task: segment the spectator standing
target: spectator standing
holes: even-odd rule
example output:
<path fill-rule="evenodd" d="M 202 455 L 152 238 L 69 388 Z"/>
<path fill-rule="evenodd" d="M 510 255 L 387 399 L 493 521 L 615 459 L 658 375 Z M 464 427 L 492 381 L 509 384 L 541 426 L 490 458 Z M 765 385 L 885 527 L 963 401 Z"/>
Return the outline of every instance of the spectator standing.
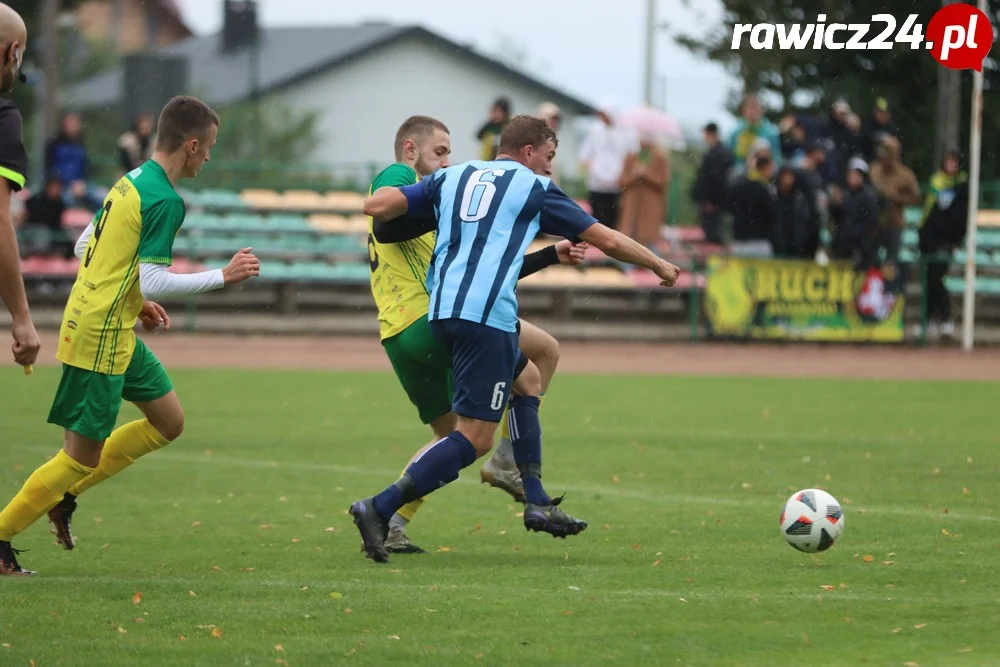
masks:
<path fill-rule="evenodd" d="M 812 244 L 813 233 L 812 226 L 812 212 L 805 193 L 799 183 L 797 173 L 790 167 L 786 166 L 779 169 L 776 180 L 776 227 L 774 251 L 777 256 L 800 259 L 813 259 L 816 249 Z"/>
<path fill-rule="evenodd" d="M 138 116 L 134 121 L 130 129 L 119 137 L 118 143 L 120 164 L 124 172 L 127 173 L 139 167 L 151 158 L 155 144 L 153 135 L 154 121 L 152 114 L 145 113 Z"/>
<path fill-rule="evenodd" d="M 900 139 L 900 132 L 898 126 L 894 124 L 887 100 L 881 97 L 876 100 L 872 114 L 865 122 L 862 131 L 864 158 L 870 162 L 876 158 L 876 150 L 882 139 L 888 135 Z"/>
<path fill-rule="evenodd" d="M 769 150 L 757 150 L 747 161 L 747 170 L 736 178 L 730 192 L 730 209 L 732 213 L 732 254 L 740 256 L 773 257 L 775 244 L 776 220 L 777 213 L 775 196 L 770 184 L 775 170 L 775 165 Z"/>
<path fill-rule="evenodd" d="M 829 218 L 829 196 L 824 187 L 823 179 L 820 170 L 825 161 L 826 152 L 822 142 L 814 140 L 806 144 L 803 156 L 799 163 L 796 182 L 798 187 L 804 194 L 810 209 L 809 235 L 806 240 L 806 245 L 802 252 L 812 249 L 811 255 L 815 255 L 821 244 L 821 231 L 828 222 Z"/>
<path fill-rule="evenodd" d="M 666 198 L 670 175 L 668 153 L 648 136 L 642 136 L 638 150 L 629 154 L 625 159 L 620 181 L 622 192 L 620 207 L 619 231 L 643 245 L 653 249 L 662 242 L 661 229 L 666 220 Z"/>
<path fill-rule="evenodd" d="M 561 123 L 562 119 L 561 110 L 556 104 L 549 102 L 545 102 L 540 105 L 537 112 L 537 116 L 542 119 L 558 134 L 561 128 Z M 559 175 L 554 161 L 553 161 L 551 178 L 553 183 L 561 187 Z"/>
<path fill-rule="evenodd" d="M 62 220 L 66 207 L 63 196 L 63 187 L 61 179 L 53 174 L 47 179 L 44 189 L 28 199 L 25 209 L 25 221 L 23 232 L 26 242 L 25 255 L 32 255 L 73 257 L 73 247 L 68 242 L 62 226 Z"/>
<path fill-rule="evenodd" d="M 581 162 L 587 172 L 587 184 L 592 215 L 604 225 L 616 230 L 619 221 L 620 181 L 626 157 L 635 149 L 635 139 L 632 132 L 616 123 L 616 107 L 608 101 L 599 106 L 598 115 L 599 122 L 595 124 L 586 138 L 581 149 Z"/>
<path fill-rule="evenodd" d="M 490 110 L 488 119 L 478 131 L 475 137 L 480 141 L 481 147 L 479 159 L 486 161 L 495 160 L 499 147 L 500 137 L 510 118 L 511 110 L 511 104 L 509 98 L 501 97 L 495 101 Z"/>
<path fill-rule="evenodd" d="M 955 335 L 955 325 L 951 317 L 951 297 L 944 283 L 955 248 L 961 245 L 965 239 L 969 201 L 968 176 L 961 168 L 960 154 L 953 150 L 947 153 L 942 161 L 941 169 L 932 176 L 919 235 L 919 248 L 922 256 L 928 260 L 937 255 L 941 261 L 931 261 L 927 268 L 928 337 L 934 338 L 940 335 L 950 338 Z"/>
<path fill-rule="evenodd" d="M 882 219 L 882 242 L 886 250 L 887 261 L 896 264 L 902 235 L 905 226 L 904 207 L 920 204 L 920 191 L 918 182 L 914 172 L 903 164 L 900 158 L 901 149 L 899 140 L 891 135 L 884 135 L 876 151 L 877 158 L 871 169 L 871 180 L 884 203 Z"/>
<path fill-rule="evenodd" d="M 727 187 L 728 175 L 733 166 L 733 156 L 727 147 L 721 143 L 717 125 L 713 122 L 706 125 L 703 131 L 704 140 L 707 148 L 691 192 L 692 200 L 697 203 L 699 223 L 708 242 L 720 245 L 724 243 L 723 222 L 722 211 L 727 201 Z"/>
<path fill-rule="evenodd" d="M 74 184 L 81 183 L 86 184 L 88 176 L 88 164 L 87 151 L 83 138 L 83 127 L 80 117 L 74 113 L 69 113 L 64 116 L 59 134 L 50 141 L 46 147 L 45 164 L 45 170 L 47 174 L 56 176 L 61 180 L 65 193 L 74 189 Z"/>
<path fill-rule="evenodd" d="M 831 254 L 834 259 L 852 260 L 858 270 L 867 270 L 877 264 L 879 233 L 879 206 L 877 194 L 868 181 L 869 167 L 861 158 L 852 158 L 848 165 L 845 190 L 834 190 L 832 207 L 840 210 L 832 215 L 839 220 L 834 232 L 831 247 Z"/>
<path fill-rule="evenodd" d="M 827 142 L 827 160 L 825 164 L 824 180 L 840 185 L 844 185 L 848 161 L 861 151 L 858 145 L 858 134 L 851 129 L 851 108 L 844 99 L 838 99 L 832 104 L 830 114 L 826 125 L 823 131 Z"/>
<path fill-rule="evenodd" d="M 745 98 L 741 107 L 742 118 L 730 136 L 728 143 L 729 148 L 738 162 L 744 162 L 752 153 L 752 147 L 761 139 L 765 140 L 770 146 L 772 161 L 779 161 L 782 153 L 780 134 L 778 127 L 764 117 L 764 110 L 756 93 L 750 93 Z"/>

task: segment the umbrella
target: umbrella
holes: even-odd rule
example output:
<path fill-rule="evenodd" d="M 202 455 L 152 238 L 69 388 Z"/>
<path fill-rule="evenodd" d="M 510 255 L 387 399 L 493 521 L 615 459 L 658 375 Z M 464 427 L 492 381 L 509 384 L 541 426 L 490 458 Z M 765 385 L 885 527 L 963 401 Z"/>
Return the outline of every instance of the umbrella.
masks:
<path fill-rule="evenodd" d="M 647 107 L 636 107 L 622 114 L 618 119 L 619 124 L 634 131 L 641 137 L 647 137 L 672 149 L 683 150 L 686 145 L 681 125 L 675 118 L 658 109 Z"/>

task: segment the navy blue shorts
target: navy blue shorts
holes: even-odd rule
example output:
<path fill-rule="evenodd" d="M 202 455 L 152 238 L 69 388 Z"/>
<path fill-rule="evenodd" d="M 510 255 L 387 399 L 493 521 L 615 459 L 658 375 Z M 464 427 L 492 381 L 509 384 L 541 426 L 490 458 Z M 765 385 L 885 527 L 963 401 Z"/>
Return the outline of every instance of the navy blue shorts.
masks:
<path fill-rule="evenodd" d="M 457 415 L 496 423 L 500 422 L 509 398 L 515 370 L 521 357 L 517 334 L 506 332 L 478 323 L 454 318 L 430 321 L 430 328 L 439 341 L 452 354 L 452 367 L 454 386 L 452 409 Z"/>

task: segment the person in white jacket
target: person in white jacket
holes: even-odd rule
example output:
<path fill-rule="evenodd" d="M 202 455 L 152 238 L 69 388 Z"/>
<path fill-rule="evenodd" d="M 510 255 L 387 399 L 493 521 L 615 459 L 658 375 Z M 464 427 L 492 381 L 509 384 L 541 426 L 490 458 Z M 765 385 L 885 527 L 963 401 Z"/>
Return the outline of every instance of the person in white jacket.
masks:
<path fill-rule="evenodd" d="M 599 122 L 595 124 L 586 138 L 582 147 L 580 156 L 581 162 L 587 173 L 587 185 L 592 215 L 604 225 L 616 230 L 619 222 L 619 206 L 621 194 L 620 179 L 627 156 L 638 149 L 638 141 L 634 133 L 616 123 L 617 109 L 613 102 L 603 102 L 598 109 Z"/>

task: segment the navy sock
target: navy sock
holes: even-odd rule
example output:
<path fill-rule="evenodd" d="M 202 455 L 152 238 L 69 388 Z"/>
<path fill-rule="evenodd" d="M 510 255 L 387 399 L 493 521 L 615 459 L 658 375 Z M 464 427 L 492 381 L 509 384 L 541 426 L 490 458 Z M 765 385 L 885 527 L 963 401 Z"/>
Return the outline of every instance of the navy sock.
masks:
<path fill-rule="evenodd" d="M 458 478 L 460 471 L 474 462 L 477 457 L 476 449 L 465 436 L 457 431 L 428 448 L 417 460 L 410 464 L 403 476 L 396 482 L 374 497 L 373 502 L 376 512 L 386 520 L 390 519 L 397 510 L 407 503 L 425 496 Z"/>
<path fill-rule="evenodd" d="M 539 414 L 540 399 L 536 397 L 516 396 L 511 399 L 508 418 L 515 461 L 521 475 L 527 502 L 542 505 L 550 504 L 551 500 L 543 488 L 541 481 L 541 460 L 542 436 Z"/>

